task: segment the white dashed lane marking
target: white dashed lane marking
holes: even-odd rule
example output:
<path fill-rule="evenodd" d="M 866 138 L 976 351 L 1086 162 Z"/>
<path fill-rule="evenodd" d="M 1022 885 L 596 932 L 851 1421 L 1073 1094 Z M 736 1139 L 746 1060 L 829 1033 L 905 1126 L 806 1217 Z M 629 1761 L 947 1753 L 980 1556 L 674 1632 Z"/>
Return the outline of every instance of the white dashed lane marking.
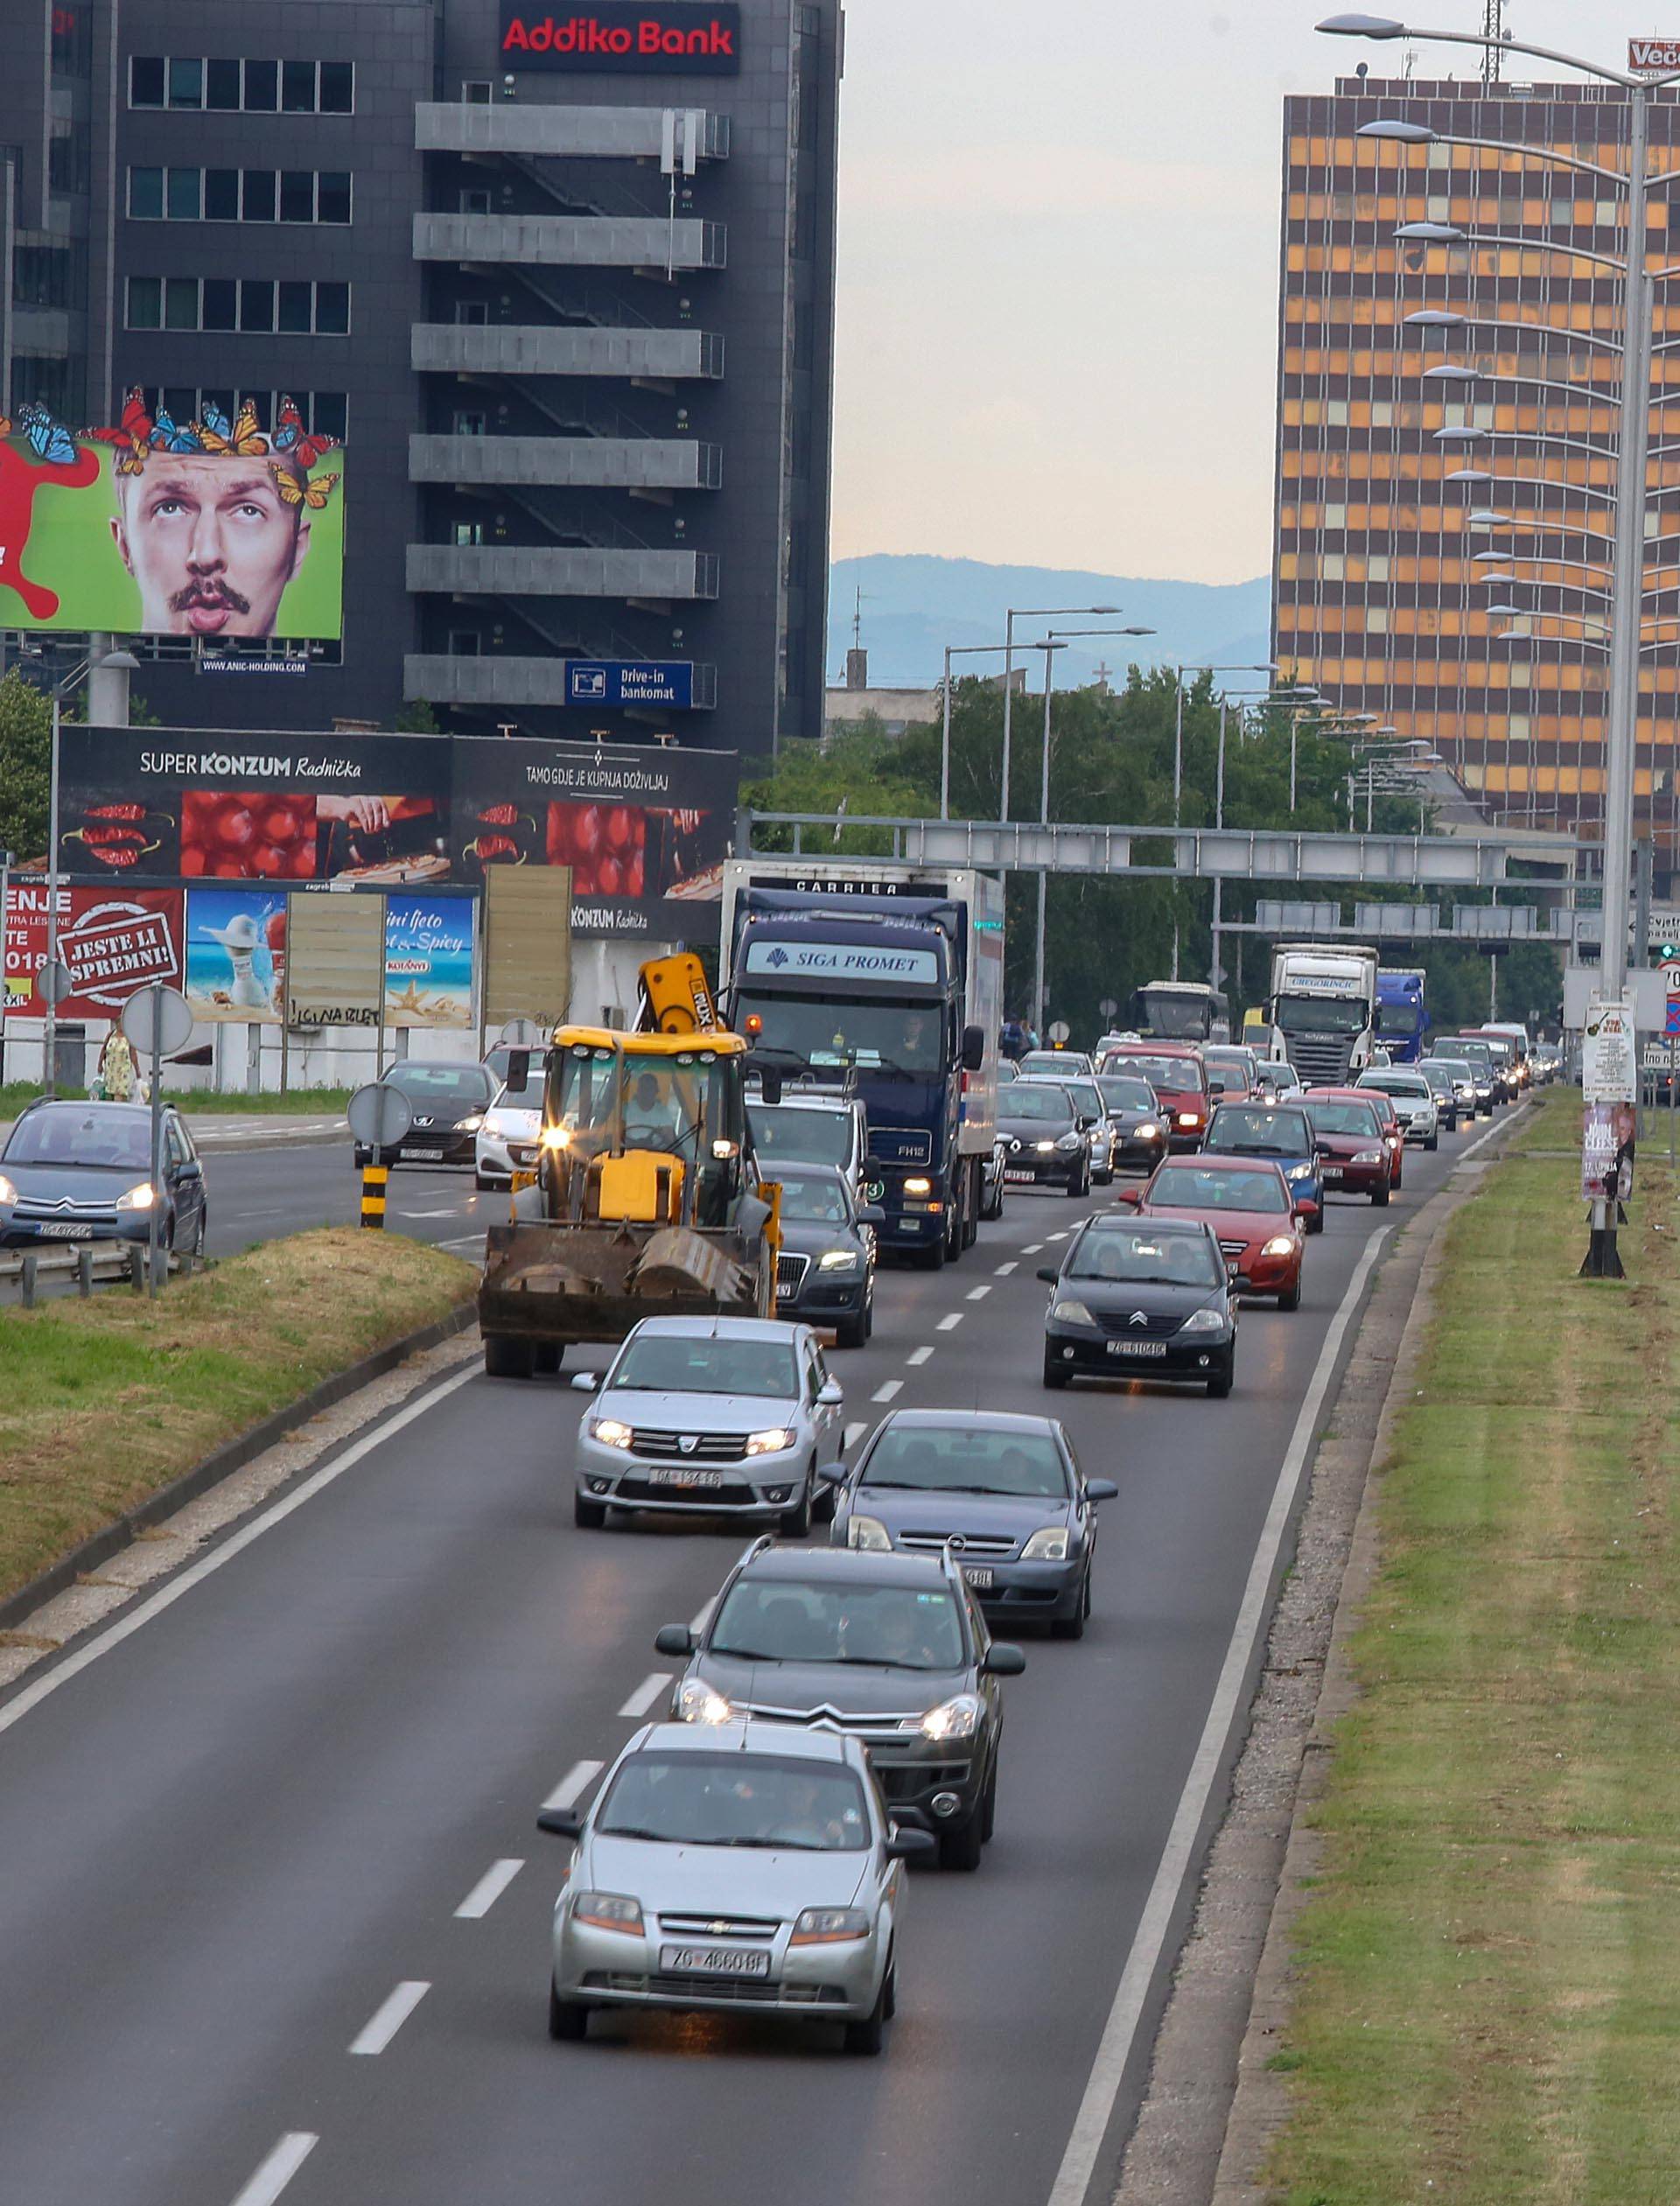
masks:
<path fill-rule="evenodd" d="M 545 1810 L 562 1810 L 572 1808 L 605 1766 L 601 1761 L 586 1759 L 575 1762 L 542 1803 Z"/>
<path fill-rule="evenodd" d="M 1040 1252 L 1044 1243 L 1040 1243 L 1027 1244 L 1023 1247 L 1022 1253 L 1023 1257 L 1028 1257 Z"/>
<path fill-rule="evenodd" d="M 976 1303 L 985 1299 L 992 1291 L 991 1285 L 988 1283 L 975 1286 L 969 1291 L 965 1299 L 970 1303 Z"/>
<path fill-rule="evenodd" d="M 913 1351 L 906 1359 L 907 1366 L 919 1367 L 929 1361 L 934 1351 L 931 1345 L 924 1345 Z"/>
<path fill-rule="evenodd" d="M 890 1403 L 902 1389 L 902 1382 L 894 1378 L 886 1382 L 872 1395 L 872 1399 L 878 1404 Z"/>
<path fill-rule="evenodd" d="M 430 1988 L 428 1981 L 410 1980 L 399 1983 L 349 2046 L 351 2055 L 374 2056 L 382 2053 Z"/>
<path fill-rule="evenodd" d="M 457 1919 L 477 1920 L 484 1917 L 524 1865 L 522 1859 L 508 1858 L 495 1861 L 475 1885 L 454 1912 Z"/>
<path fill-rule="evenodd" d="M 1001 1278 L 1010 1276 L 1018 1267 L 1018 1260 L 1012 1260 L 996 1266 L 995 1276 Z"/>
<path fill-rule="evenodd" d="M 670 1683 L 670 1674 L 662 1671 L 649 1674 L 628 1698 L 618 1712 L 621 1717 L 640 1719 L 646 1714 Z"/>
<path fill-rule="evenodd" d="M 285 2132 L 236 2196 L 233 2206 L 272 2206 L 318 2141 L 318 2134 L 306 2132 Z"/>
<path fill-rule="evenodd" d="M 960 1312 L 954 1312 L 937 1320 L 937 1329 L 942 1332 L 953 1331 L 962 1321 L 963 1313 Z"/>
<path fill-rule="evenodd" d="M 860 1420 L 848 1424 L 844 1429 L 844 1446 L 850 1450 L 869 1428 L 866 1421 Z M 703 1614 L 709 1614 L 710 1603 L 707 1609 Z"/>

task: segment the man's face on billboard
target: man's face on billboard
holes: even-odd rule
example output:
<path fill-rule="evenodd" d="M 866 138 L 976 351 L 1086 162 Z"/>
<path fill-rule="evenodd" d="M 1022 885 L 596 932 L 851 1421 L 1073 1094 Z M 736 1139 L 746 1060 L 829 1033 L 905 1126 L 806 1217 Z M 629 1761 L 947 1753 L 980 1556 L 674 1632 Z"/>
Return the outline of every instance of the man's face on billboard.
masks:
<path fill-rule="evenodd" d="M 157 453 L 136 475 L 118 478 L 118 514 L 111 526 L 117 550 L 141 589 L 143 629 L 149 633 L 262 637 L 272 634 L 283 592 L 301 568 L 310 542 L 307 510 L 285 505 L 266 460 L 227 455 Z"/>

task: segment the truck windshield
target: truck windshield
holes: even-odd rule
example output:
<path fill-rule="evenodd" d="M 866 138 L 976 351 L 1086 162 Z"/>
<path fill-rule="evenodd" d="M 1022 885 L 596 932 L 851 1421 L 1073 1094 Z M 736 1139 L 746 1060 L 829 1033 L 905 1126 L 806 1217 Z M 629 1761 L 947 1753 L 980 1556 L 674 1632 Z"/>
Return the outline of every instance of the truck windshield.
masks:
<path fill-rule="evenodd" d="M 740 1139 L 738 1061 L 703 1047 L 674 1054 L 623 1052 L 578 1043 L 555 1052 L 550 1061 L 549 1104 L 551 1119 L 575 1135 L 589 1135 L 604 1144 L 612 1132 L 616 1091 L 621 1079 L 623 1128 L 626 1146 L 676 1150 L 701 1131 L 707 1140 Z"/>
<path fill-rule="evenodd" d="M 1277 1023 L 1286 1033 L 1314 1033 L 1330 1034 L 1358 1034 L 1368 1022 L 1368 1007 L 1359 998 L 1283 994 L 1277 1000 Z"/>
<path fill-rule="evenodd" d="M 854 1067 L 863 1072 L 879 1071 L 917 1078 L 937 1077 L 942 1064 L 941 1008 L 935 1004 L 896 1003 L 842 998 L 807 999 L 742 991 L 736 1000 L 736 1019 L 740 1028 L 754 1014 L 762 1023 L 753 1046 L 772 1054 L 781 1053 L 820 1068 Z"/>
<path fill-rule="evenodd" d="M 1382 1004 L 1378 1008 L 1376 1030 L 1379 1036 L 1409 1039 L 1422 1031 L 1422 1012 L 1420 1005 L 1413 1003 Z"/>

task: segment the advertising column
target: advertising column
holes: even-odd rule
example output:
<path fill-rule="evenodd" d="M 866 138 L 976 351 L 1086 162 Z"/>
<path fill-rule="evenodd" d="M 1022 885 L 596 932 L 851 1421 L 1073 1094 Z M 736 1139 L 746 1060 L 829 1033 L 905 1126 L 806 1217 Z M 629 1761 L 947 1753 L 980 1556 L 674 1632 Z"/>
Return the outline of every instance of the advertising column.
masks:
<path fill-rule="evenodd" d="M 1589 1008 L 1583 1037 L 1583 1089 L 1582 1197 L 1587 1201 L 1627 1200 L 1631 1194 L 1637 1127 L 1637 1061 L 1634 1006 L 1631 999 L 1595 1000 Z"/>

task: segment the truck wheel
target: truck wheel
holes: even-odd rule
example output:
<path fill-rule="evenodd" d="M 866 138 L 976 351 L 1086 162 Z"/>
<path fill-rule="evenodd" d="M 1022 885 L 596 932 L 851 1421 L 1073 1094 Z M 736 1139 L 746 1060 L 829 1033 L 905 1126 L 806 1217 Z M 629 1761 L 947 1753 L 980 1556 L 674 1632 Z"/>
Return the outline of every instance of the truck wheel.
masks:
<path fill-rule="evenodd" d="M 534 1348 L 529 1342 L 504 1336 L 485 1335 L 483 1342 L 486 1376 L 500 1378 L 530 1378 L 534 1369 Z"/>
<path fill-rule="evenodd" d="M 533 1356 L 534 1370 L 539 1374 L 551 1375 L 558 1372 L 562 1366 L 564 1350 L 564 1344 L 545 1342 L 536 1344 Z"/>

